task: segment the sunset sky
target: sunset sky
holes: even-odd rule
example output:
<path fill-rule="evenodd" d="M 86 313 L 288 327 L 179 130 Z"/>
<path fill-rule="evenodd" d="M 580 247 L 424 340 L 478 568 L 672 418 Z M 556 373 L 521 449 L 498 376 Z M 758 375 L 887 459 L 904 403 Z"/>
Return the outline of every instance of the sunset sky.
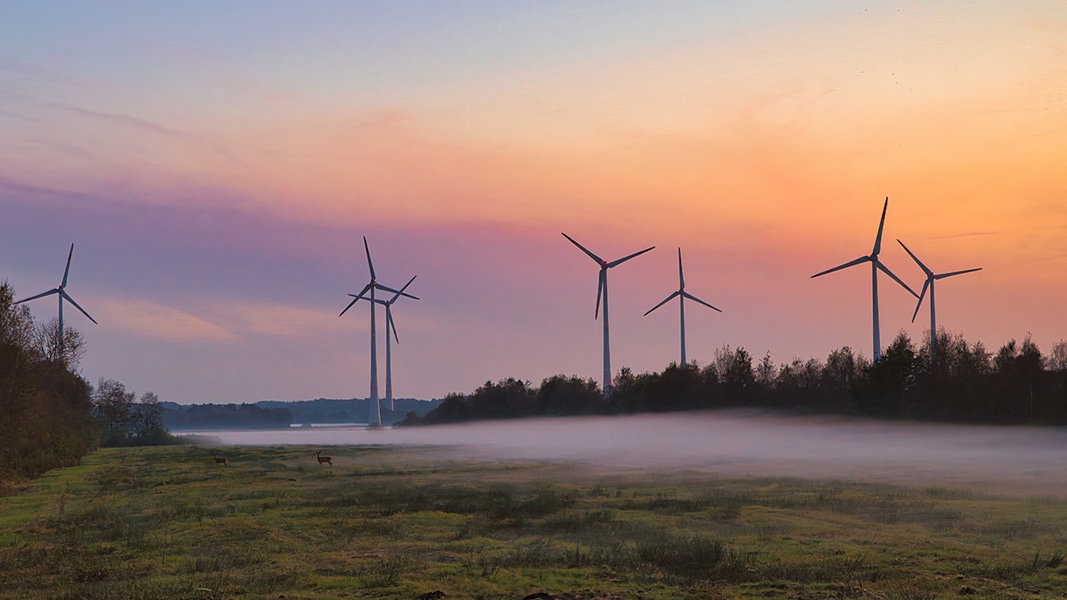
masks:
<path fill-rule="evenodd" d="M 436 398 L 508 376 L 538 382 L 556 373 L 601 378 L 601 323 L 593 319 L 598 267 L 559 234 L 563 231 L 609 261 L 654 244 L 657 249 L 610 271 L 613 367 L 656 372 L 679 357 L 677 303 L 643 314 L 677 287 L 677 248 L 684 253 L 687 291 L 722 309 L 722 313 L 687 304 L 688 357 L 704 366 L 724 344 L 781 362 L 825 355 L 844 345 L 871 357 L 870 272 L 865 265 L 812 280 L 810 275 L 871 252 L 883 200 L 890 197 L 881 259 L 918 292 L 924 276 L 895 241 L 898 237 L 935 271 L 984 270 L 938 283 L 938 321 L 947 329 L 995 348 L 1029 333 L 1044 352 L 1067 335 L 1067 8 L 1064 2 L 404 2 L 7 2 L 0 4 L 0 273 L 23 298 L 58 285 L 70 243 L 76 243 L 68 290 L 100 325 L 70 310 L 64 316 L 88 342 L 80 372 L 92 382 L 105 376 L 180 403 L 363 397 L 369 393 L 369 309 L 365 303 L 337 315 L 369 279 L 361 237 L 368 239 L 379 281 L 396 288 L 417 274 L 409 291 L 422 299 L 395 305 L 394 388 L 397 397 Z M 880 282 L 882 344 L 902 330 L 920 341 L 929 325 L 926 305 L 912 325 L 913 298 L 885 277 Z M 54 297 L 31 303 L 40 321 L 55 316 Z"/>

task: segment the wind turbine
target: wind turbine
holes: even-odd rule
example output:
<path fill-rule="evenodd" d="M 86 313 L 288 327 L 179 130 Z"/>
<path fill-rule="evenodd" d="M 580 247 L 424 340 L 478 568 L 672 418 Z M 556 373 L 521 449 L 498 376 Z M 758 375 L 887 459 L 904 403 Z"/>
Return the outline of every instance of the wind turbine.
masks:
<path fill-rule="evenodd" d="M 399 344 L 399 341 L 391 311 L 391 306 L 399 299 L 401 295 L 414 280 L 417 276 L 413 276 L 390 300 L 383 300 L 377 299 L 375 302 L 384 306 L 386 313 L 386 324 L 387 328 L 386 335 L 386 398 L 389 404 L 389 409 L 391 412 L 395 411 L 394 401 L 392 393 L 391 374 L 391 339 L 389 333 L 391 328 L 393 336 Z"/>
<path fill-rule="evenodd" d="M 871 255 L 863 256 L 833 268 L 823 271 L 811 276 L 813 278 L 867 262 L 871 262 L 872 280 L 872 308 L 873 330 L 873 358 L 876 362 L 880 357 L 880 339 L 878 306 L 877 275 L 879 269 L 888 275 L 901 286 L 907 290 L 914 296 L 919 296 L 880 261 L 878 257 L 880 249 L 885 217 L 888 203 L 888 197 L 886 197 L 873 249 Z"/>
<path fill-rule="evenodd" d="M 59 306 L 58 315 L 59 333 L 58 348 L 60 357 L 63 358 L 64 342 L 63 307 L 64 299 L 69 302 L 92 322 L 98 324 L 66 291 L 66 289 L 74 245 L 72 242 L 69 253 L 62 280 L 59 286 L 47 291 L 18 301 L 14 303 L 16 305 L 54 294 L 58 296 L 58 302 Z"/>
<path fill-rule="evenodd" d="M 684 277 L 682 265 L 681 251 L 679 247 L 678 252 L 679 282 L 679 288 L 644 314 L 646 316 L 675 297 L 679 297 L 680 329 L 680 361 L 679 366 L 683 367 L 687 364 L 686 357 L 685 328 L 684 309 L 684 301 L 687 298 L 721 313 L 721 310 L 694 296 L 685 291 Z"/>
<path fill-rule="evenodd" d="M 608 298 L 607 275 L 608 269 L 612 268 L 639 255 L 652 250 L 655 246 L 647 248 L 611 262 L 607 262 L 587 249 L 565 233 L 561 233 L 564 237 L 580 249 L 600 266 L 595 317 L 599 314 L 602 299 L 604 316 L 603 325 L 603 393 L 605 397 L 609 395 L 611 382 L 610 353 L 608 309 Z"/>
<path fill-rule="evenodd" d="M 377 283 L 366 237 L 363 238 L 370 275 L 370 280 L 358 295 L 353 295 L 353 299 L 338 316 L 343 316 L 355 303 L 369 293 L 368 299 L 370 303 L 371 329 L 370 386 L 370 403 L 368 409 L 368 426 L 372 428 L 381 427 L 380 403 L 378 395 L 376 346 L 375 291 L 380 290 L 417 299 L 416 297 Z"/>
<path fill-rule="evenodd" d="M 927 276 L 920 294 L 912 320 L 914 322 L 924 297 L 929 288 L 930 322 L 930 347 L 931 365 L 936 364 L 936 329 L 934 281 L 981 270 L 981 268 L 974 268 L 938 274 L 933 273 L 899 238 L 898 242 L 913 259 Z"/>

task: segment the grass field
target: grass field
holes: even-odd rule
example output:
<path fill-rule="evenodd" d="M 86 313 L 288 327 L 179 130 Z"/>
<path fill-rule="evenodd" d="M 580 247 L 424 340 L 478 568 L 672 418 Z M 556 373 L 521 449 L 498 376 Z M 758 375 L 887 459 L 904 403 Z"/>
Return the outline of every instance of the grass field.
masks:
<path fill-rule="evenodd" d="M 208 447 L 104 449 L 88 457 L 81 466 L 53 471 L 0 501 L 0 599 L 459 598 L 672 599 L 683 598 L 1061 598 L 1067 595 L 1067 504 L 1060 499 L 987 494 L 956 488 L 792 479 L 722 478 L 702 473 L 598 472 L 584 465 L 457 460 L 432 448 L 330 447 L 334 467 L 320 467 L 309 447 L 230 447 L 221 449 L 229 464 L 217 467 Z"/>

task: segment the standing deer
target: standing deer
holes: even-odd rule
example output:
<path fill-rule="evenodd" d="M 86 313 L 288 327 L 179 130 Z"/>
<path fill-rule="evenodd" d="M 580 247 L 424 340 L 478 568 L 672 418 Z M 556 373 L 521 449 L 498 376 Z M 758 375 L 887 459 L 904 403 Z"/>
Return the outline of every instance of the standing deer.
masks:
<path fill-rule="evenodd" d="M 316 458 L 321 467 L 324 464 L 328 464 L 332 467 L 332 456 L 322 456 L 320 451 L 316 451 Z"/>
<path fill-rule="evenodd" d="M 227 466 L 227 459 L 216 454 L 212 453 L 214 460 L 216 465 Z"/>

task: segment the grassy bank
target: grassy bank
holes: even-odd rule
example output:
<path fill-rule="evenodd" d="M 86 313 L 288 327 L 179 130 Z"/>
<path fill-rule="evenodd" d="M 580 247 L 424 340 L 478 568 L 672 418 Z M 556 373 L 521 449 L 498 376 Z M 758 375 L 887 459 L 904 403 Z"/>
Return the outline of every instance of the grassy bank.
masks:
<path fill-rule="evenodd" d="M 206 447 L 117 448 L 95 452 L 81 466 L 53 471 L 18 493 L 0 498 L 0 599 L 430 598 L 438 590 L 447 598 L 522 598 L 540 592 L 556 598 L 864 598 L 913 599 L 964 596 L 987 598 L 1058 598 L 1067 594 L 1067 504 L 1057 499 L 984 495 L 972 490 L 780 479 L 721 479 L 704 474 L 597 473 L 583 467 L 541 464 L 453 461 L 433 450 L 362 447 L 331 448 L 334 467 L 320 467 L 309 447 L 244 447 L 223 449 L 228 465 L 217 467 Z"/>

